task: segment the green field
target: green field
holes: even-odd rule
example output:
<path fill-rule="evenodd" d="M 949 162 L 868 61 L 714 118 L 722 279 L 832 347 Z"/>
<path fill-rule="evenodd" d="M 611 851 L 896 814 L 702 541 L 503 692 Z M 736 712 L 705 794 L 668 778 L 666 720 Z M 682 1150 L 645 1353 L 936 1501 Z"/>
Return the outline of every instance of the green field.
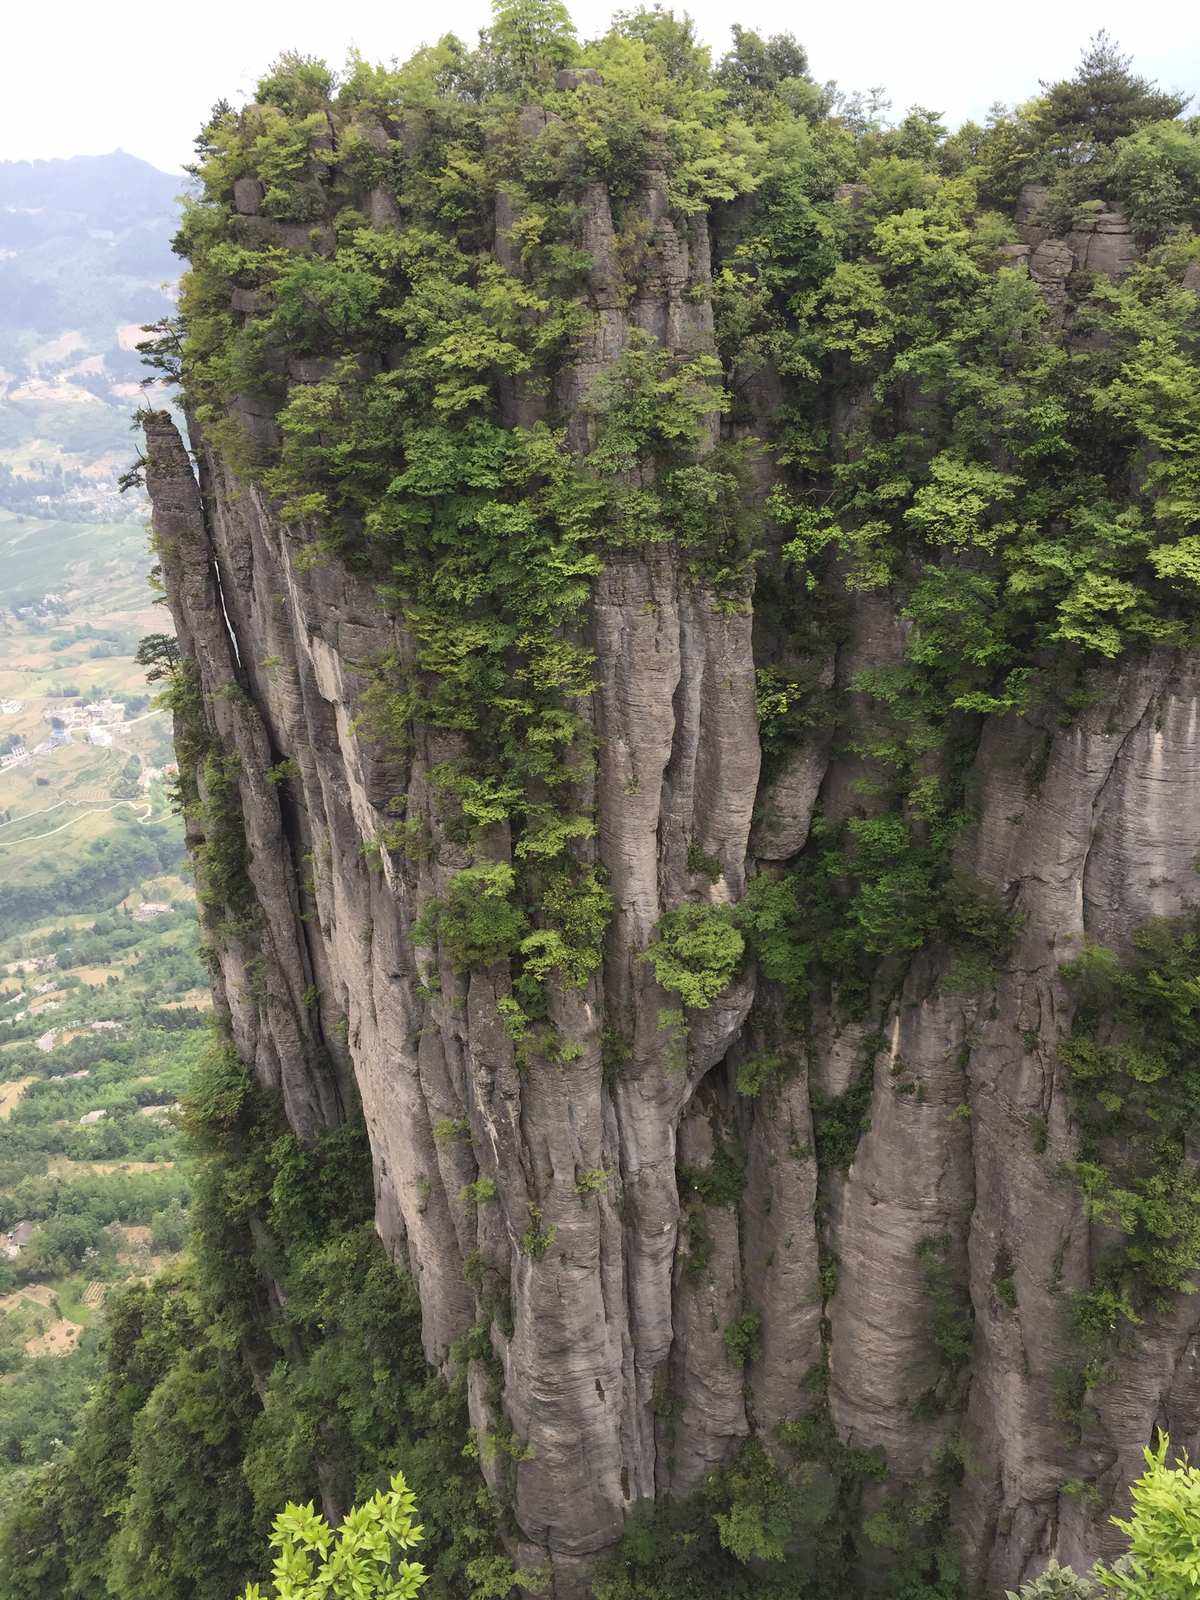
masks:
<path fill-rule="evenodd" d="M 38 915 L 100 910 L 122 898 L 143 876 L 174 864 L 180 856 L 181 829 L 167 802 L 163 772 L 173 759 L 168 718 L 154 703 L 134 656 L 139 637 L 164 625 L 146 578 L 152 560 L 142 518 L 115 525 L 39 520 L 0 511 L 0 588 L 7 605 L 0 613 L 0 753 L 24 746 L 29 758 L 0 772 L 0 934 L 18 930 Z M 103 743 L 92 743 L 87 704 L 118 705 L 102 716 Z M 47 748 L 56 724 L 68 725 L 69 741 Z"/>
<path fill-rule="evenodd" d="M 0 1237 L 26 1223 L 27 1243 L 0 1261 L 0 1485 L 54 1456 L 71 1436 L 79 1410 L 98 1371 L 98 1334 L 105 1301 L 113 1286 L 154 1275 L 168 1265 L 184 1243 L 190 1182 L 180 1156 L 176 1108 L 195 1060 L 207 1045 L 209 996 L 198 944 L 191 889 L 176 876 L 148 880 L 121 905 L 100 915 L 75 914 L 0 938 Z M 137 907 L 148 899 L 172 908 L 146 922 L 137 919 Z"/>
<path fill-rule="evenodd" d="M 3 608 L 12 609 L 38 601 L 48 592 L 67 590 L 92 614 L 104 616 L 103 605 L 114 602 L 121 607 L 138 608 L 146 603 L 145 572 L 149 565 L 144 519 L 135 517 L 124 523 L 77 522 L 40 520 L 0 509 L 0 592 Z"/>

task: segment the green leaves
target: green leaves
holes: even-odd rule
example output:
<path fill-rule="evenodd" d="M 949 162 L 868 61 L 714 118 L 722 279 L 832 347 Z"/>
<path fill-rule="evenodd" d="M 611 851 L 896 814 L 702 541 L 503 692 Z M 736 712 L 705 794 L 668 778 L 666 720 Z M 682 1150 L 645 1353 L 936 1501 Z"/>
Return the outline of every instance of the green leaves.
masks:
<path fill-rule="evenodd" d="M 665 914 L 658 924 L 655 938 L 643 956 L 652 965 L 658 984 L 679 996 L 685 1006 L 707 1008 L 733 980 L 742 959 L 746 945 L 729 906 L 687 903 Z"/>
<path fill-rule="evenodd" d="M 577 53 L 576 32 L 564 0 L 492 0 L 493 22 L 487 34 L 488 44 L 502 83 L 507 88 L 526 88 L 552 80 L 556 69 L 568 65 Z"/>
<path fill-rule="evenodd" d="M 990 552 L 1001 538 L 1014 531 L 1014 522 L 997 519 L 997 514 L 1014 500 L 1020 479 L 947 451 L 930 461 L 927 480 L 916 492 L 903 518 L 932 544 L 953 548 L 973 547 Z"/>
<path fill-rule="evenodd" d="M 541 895 L 540 907 L 549 927 L 528 937 L 521 946 L 527 972 L 536 979 L 554 972 L 568 986 L 582 986 L 600 965 L 603 935 L 612 913 L 612 899 L 595 868 L 582 871 L 560 871 L 550 878 Z"/>
<path fill-rule="evenodd" d="M 1007 1590 L 1005 1600 L 1095 1600 L 1096 1591 L 1091 1583 L 1076 1574 L 1071 1568 L 1062 1566 L 1052 1558 L 1044 1571 L 1036 1578 L 1022 1585 L 1018 1594 Z"/>
<path fill-rule="evenodd" d="M 1062 971 L 1079 1002 L 1073 1029 L 1060 1043 L 1059 1054 L 1070 1075 L 1072 1099 L 1082 1132 L 1080 1158 L 1071 1168 L 1091 1214 L 1119 1230 L 1123 1237 L 1099 1262 L 1093 1287 L 1078 1298 L 1073 1311 L 1079 1328 L 1102 1345 L 1166 1294 L 1196 1290 L 1195 1264 L 1200 1250 L 1200 1176 L 1189 1154 L 1190 1129 L 1200 1110 L 1200 1080 L 1194 1070 L 1194 1051 L 1200 1039 L 1200 932 L 1193 917 L 1147 924 L 1135 934 L 1133 958 L 1125 963 L 1103 947 L 1089 946 Z"/>
<path fill-rule="evenodd" d="M 394 1474 L 389 1486 L 352 1509 L 335 1531 L 311 1503 L 301 1506 L 290 1502 L 276 1518 L 270 1541 L 274 1551 L 272 1592 L 277 1600 L 414 1600 L 428 1578 L 422 1565 L 400 1554 L 420 1543 L 424 1532 L 415 1519 L 415 1499 L 401 1473 Z M 243 1593 L 242 1600 L 265 1600 L 261 1588 L 252 1582 Z"/>
<path fill-rule="evenodd" d="M 649 336 L 634 329 L 623 353 L 594 380 L 584 403 L 593 420 L 594 442 L 587 456 L 587 471 L 600 482 L 612 485 L 609 492 L 610 511 L 617 523 L 616 542 L 632 544 L 663 541 L 676 534 L 669 497 L 631 485 L 629 478 L 651 464 L 665 470 L 689 460 L 705 444 L 706 430 L 730 402 L 718 385 L 720 366 L 714 357 L 703 355 L 681 362 Z"/>
<path fill-rule="evenodd" d="M 411 933 L 416 944 L 432 944 L 435 938 L 456 970 L 488 967 L 516 950 L 529 923 L 525 912 L 510 900 L 516 879 L 512 866 L 497 862 L 462 869 L 451 879 L 444 897 L 430 901 Z"/>
<path fill-rule="evenodd" d="M 1128 1538 L 1128 1552 L 1113 1565 L 1099 1563 L 1093 1573 L 1104 1589 L 1134 1600 L 1192 1600 L 1200 1586 L 1200 1471 L 1188 1462 L 1186 1454 L 1173 1466 L 1166 1464 L 1170 1440 L 1160 1430 L 1156 1445 L 1143 1451 L 1147 1471 L 1131 1485 L 1132 1513 L 1130 1520 L 1110 1519 Z"/>
<path fill-rule="evenodd" d="M 1138 267 L 1119 285 L 1102 285 L 1096 292 L 1098 322 L 1115 341 L 1121 360 L 1114 373 L 1101 368 L 1092 392 L 1097 411 L 1126 425 L 1136 448 L 1142 452 L 1146 496 L 1155 522 L 1168 534 L 1187 534 L 1200 516 L 1200 371 L 1196 365 L 1200 344 L 1200 297 L 1179 285 L 1170 252 L 1162 252 L 1158 258 Z"/>
<path fill-rule="evenodd" d="M 1161 239 L 1182 222 L 1200 220 L 1200 132 L 1194 124 L 1166 120 L 1145 125 L 1114 143 L 1107 182 L 1124 202 L 1136 232 L 1143 238 Z"/>
<path fill-rule="evenodd" d="M 363 340 L 372 345 L 378 337 L 377 311 L 387 291 L 387 282 L 366 253 L 352 246 L 339 251 L 337 257 L 291 256 L 283 263 L 271 283 L 276 305 L 263 331 L 265 336 L 298 354 L 307 351 L 323 354 L 332 349 L 344 348 L 346 340 Z"/>
<path fill-rule="evenodd" d="M 729 1358 L 735 1365 L 744 1366 L 758 1357 L 761 1347 L 762 1318 L 761 1313 L 749 1309 L 724 1328 L 723 1340 Z"/>
<path fill-rule="evenodd" d="M 1196 587 L 1200 587 L 1200 536 L 1188 535 L 1172 544 L 1156 547 L 1149 552 L 1148 560 L 1159 578 L 1174 580 Z"/>
<path fill-rule="evenodd" d="M 1145 614 L 1143 593 L 1133 584 L 1107 574 L 1086 571 L 1058 607 L 1057 625 L 1050 635 L 1050 639 L 1077 644 L 1111 659 L 1119 655 L 1125 646 L 1126 630 L 1141 621 L 1143 630 L 1150 620 Z"/>
<path fill-rule="evenodd" d="M 601 80 L 545 97 L 554 116 L 523 157 L 526 178 L 539 190 L 578 190 L 588 182 L 603 182 L 618 199 L 629 196 L 652 161 L 663 170 L 672 211 L 685 214 L 698 212 L 712 200 L 729 200 L 753 188 L 762 150 L 754 131 L 729 110 L 723 94 L 701 72 L 673 72 L 649 38 L 634 36 L 636 15 L 621 22 L 585 52 L 582 63 L 597 69 Z"/>

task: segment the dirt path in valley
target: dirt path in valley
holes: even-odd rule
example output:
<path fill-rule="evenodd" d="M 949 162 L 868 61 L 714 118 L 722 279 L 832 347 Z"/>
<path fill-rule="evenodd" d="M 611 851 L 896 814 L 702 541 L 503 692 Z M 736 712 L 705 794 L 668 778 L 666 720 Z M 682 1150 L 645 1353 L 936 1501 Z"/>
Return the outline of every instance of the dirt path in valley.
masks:
<path fill-rule="evenodd" d="M 24 1349 L 28 1355 L 35 1358 L 44 1356 L 61 1357 L 70 1354 L 75 1348 L 83 1330 L 82 1326 L 65 1319 L 60 1319 L 51 1325 L 42 1335 L 25 1342 Z"/>
<path fill-rule="evenodd" d="M 29 1086 L 36 1080 L 31 1076 L 0 1084 L 0 1121 L 8 1119 Z"/>

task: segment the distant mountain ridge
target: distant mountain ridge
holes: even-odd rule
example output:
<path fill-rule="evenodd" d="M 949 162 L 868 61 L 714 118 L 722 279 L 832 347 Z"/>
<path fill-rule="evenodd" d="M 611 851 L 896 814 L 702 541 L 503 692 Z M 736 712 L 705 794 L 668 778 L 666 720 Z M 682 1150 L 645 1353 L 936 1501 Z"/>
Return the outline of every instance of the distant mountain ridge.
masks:
<path fill-rule="evenodd" d="M 170 248 L 186 177 L 161 172 L 140 158 L 118 151 L 107 155 L 0 163 L 0 507 L 35 516 L 108 517 L 120 514 L 115 496 L 117 476 L 129 457 L 128 425 L 142 371 L 135 347 L 141 325 L 169 313 L 178 263 Z"/>
<path fill-rule="evenodd" d="M 85 320 L 97 333 L 106 324 L 144 317 L 146 292 L 157 297 L 156 313 L 162 309 L 161 282 L 175 278 L 179 268 L 170 248 L 177 210 L 177 197 L 187 180 L 180 175 L 165 174 L 137 158 L 118 151 L 106 156 L 32 162 L 0 163 L 0 335 L 26 328 L 45 334 Z"/>
<path fill-rule="evenodd" d="M 20 207 L 78 213 L 106 226 L 158 219 L 173 206 L 176 196 L 187 180 L 183 175 L 164 173 L 140 158 L 119 150 L 103 155 L 40 160 L 0 161 L 0 208 Z"/>

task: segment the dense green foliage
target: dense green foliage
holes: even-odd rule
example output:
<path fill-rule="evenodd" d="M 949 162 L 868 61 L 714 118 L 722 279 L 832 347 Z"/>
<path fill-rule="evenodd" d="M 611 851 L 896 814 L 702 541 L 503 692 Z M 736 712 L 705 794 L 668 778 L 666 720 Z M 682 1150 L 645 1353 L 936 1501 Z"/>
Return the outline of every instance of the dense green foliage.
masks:
<path fill-rule="evenodd" d="M 1079 1328 L 1102 1344 L 1174 1291 L 1193 1290 L 1200 1243 L 1200 1183 L 1187 1148 L 1200 1106 L 1195 1054 L 1200 1038 L 1200 926 L 1191 918 L 1149 924 L 1135 934 L 1133 960 L 1125 965 L 1104 947 L 1090 947 L 1064 970 L 1079 1000 L 1074 1026 L 1059 1052 L 1068 1069 L 1083 1140 L 1073 1174 L 1085 1192 L 1092 1215 L 1112 1225 L 1116 1238 L 1099 1265 L 1095 1287 L 1075 1303 Z"/>
<path fill-rule="evenodd" d="M 738 30 L 733 53 L 714 69 L 687 22 L 661 12 L 624 13 L 601 40 L 581 46 L 561 4 L 513 0 L 472 52 L 450 36 L 388 73 L 355 61 L 340 80 L 318 64 L 285 57 L 244 114 L 219 109 L 201 139 L 200 192 L 185 217 L 184 365 L 190 402 L 210 438 L 279 499 L 308 556 L 375 572 L 413 632 L 416 660 L 376 662 L 373 731 L 404 743 L 414 721 L 462 735 L 463 752 L 439 777 L 447 809 L 482 858 L 417 925 L 459 969 L 508 959 L 526 1010 L 551 972 L 583 983 L 598 962 L 604 885 L 593 885 L 585 793 L 590 754 L 580 710 L 593 676 L 577 622 L 603 558 L 667 540 L 734 607 L 757 563 L 762 605 L 795 621 L 798 596 L 819 595 L 826 644 L 837 642 L 841 595 L 883 589 L 909 625 L 904 660 L 856 681 L 864 814 L 824 826 L 771 904 L 757 953 L 774 977 L 834 983 L 855 1006 L 880 963 L 940 940 L 957 950 L 946 981 L 977 985 L 1006 943 L 1003 908 L 980 908 L 949 870 L 954 841 L 971 817 L 962 777 L 983 715 L 1068 700 L 1091 664 L 1149 644 L 1191 640 L 1200 563 L 1194 557 L 1197 299 L 1180 282 L 1200 251 L 1190 227 L 1200 204 L 1200 139 L 1176 99 L 1145 84 L 1102 36 L 1071 78 L 1015 112 L 951 134 L 920 109 L 892 128 L 811 77 L 800 46 Z M 711 208 L 718 254 L 712 294 L 720 356 L 674 356 L 640 332 L 578 398 L 574 417 L 556 410 L 555 379 L 590 328 L 579 227 L 590 184 L 604 183 L 615 208 L 618 258 L 633 294 L 645 250 L 631 186 L 654 152 L 676 218 Z M 1049 184 L 1051 217 L 1097 193 L 1154 210 L 1156 247 L 1123 282 L 1080 281 L 1072 321 L 1087 347 L 1068 346 L 1028 272 L 1011 258 L 1015 188 L 1030 179 Z M 747 489 L 751 446 L 716 425 L 766 369 L 784 384 L 772 445 L 780 470 L 765 507 Z M 763 668 L 767 742 L 837 710 L 785 666 Z M 230 402 L 251 391 L 278 407 L 278 445 L 243 434 Z M 233 183 L 252 173 L 265 188 L 259 218 L 233 214 Z M 511 215 L 504 255 L 491 250 L 496 191 Z M 420 848 L 400 795 L 391 848 Z M 596 907 L 573 939 L 567 932 L 573 889 Z M 491 860 L 486 834 L 512 829 L 512 862 Z M 368 222 L 371 189 L 388 194 L 394 223 Z M 657 968 L 681 930 L 668 921 L 651 952 Z M 521 107 L 533 98 L 550 118 L 531 131 Z M 711 985 L 689 982 L 683 999 L 704 1005 Z M 594 68 L 561 89 L 555 70 Z M 300 383 L 286 377 L 298 356 L 313 368 Z M 586 444 L 567 441 L 586 417 Z"/>
<path fill-rule="evenodd" d="M 646 956 L 660 985 L 678 996 L 686 1006 L 705 1008 L 729 985 L 742 959 L 745 942 L 728 908 L 688 903 L 666 914 L 659 923 L 655 940 L 647 949 Z"/>
<path fill-rule="evenodd" d="M 1160 1432 L 1155 1448 L 1143 1450 L 1147 1471 L 1131 1485 L 1132 1513 L 1128 1520 L 1112 1519 L 1128 1540 L 1128 1551 L 1115 1565 L 1099 1564 L 1094 1571 L 1104 1590 L 1126 1596 L 1128 1600 L 1185 1600 L 1200 1588 L 1200 1470 L 1188 1463 L 1186 1456 L 1173 1466 L 1167 1464 L 1169 1439 Z"/>
<path fill-rule="evenodd" d="M 275 1551 L 273 1592 L 278 1600 L 398 1600 L 413 1600 L 427 1579 L 422 1565 L 403 1554 L 421 1541 L 423 1531 L 414 1519 L 415 1499 L 401 1474 L 395 1474 L 388 1487 L 349 1511 L 336 1530 L 311 1506 L 288 1504 L 275 1520 L 270 1542 Z M 246 1589 L 242 1600 L 262 1600 L 261 1588 L 252 1582 Z"/>
<path fill-rule="evenodd" d="M 1066 224 L 1099 193 L 1111 194 L 1123 202 L 1143 239 L 1158 238 L 1182 221 L 1198 222 L 1194 142 L 1176 120 L 1187 105 L 1184 97 L 1161 89 L 1131 71 L 1131 63 L 1103 31 L 1092 40 L 1073 79 L 1044 87 L 1043 96 L 1022 111 L 1009 135 L 1012 147 L 1006 159 L 1031 161 L 1031 170 L 1051 185 L 1050 216 Z"/>
<path fill-rule="evenodd" d="M 51 1591 L 66 1597 L 137 1594 L 151 1600 L 222 1600 L 262 1570 L 261 1548 L 272 1520 L 286 1501 L 320 1495 L 337 1512 L 385 1487 L 399 1463 L 419 1492 L 426 1514 L 430 1594 L 459 1597 L 465 1569 L 480 1560 L 502 1598 L 495 1546 L 496 1514 L 463 1451 L 467 1436 L 462 1374 L 449 1389 L 424 1363 L 416 1290 L 385 1256 L 370 1224 L 372 1193 L 363 1131 L 350 1125 L 332 1132 L 314 1149 L 301 1148 L 228 1050 L 212 1048 L 186 1096 L 184 1122 L 194 1149 L 192 1251 L 178 1274 L 110 1299 L 103 1371 L 84 1410 L 75 1444 L 29 1481 L 0 1528 L 0 1596 L 22 1600 Z M 283 1292 L 269 1299 L 268 1280 Z"/>
<path fill-rule="evenodd" d="M 924 1495 L 907 1500 L 878 1496 L 888 1471 L 882 1451 L 849 1447 L 838 1438 L 822 1394 L 823 1376 L 813 1374 L 811 1412 L 781 1426 L 769 1452 L 760 1441 L 749 1441 L 724 1469 L 710 1475 L 699 1492 L 684 1502 L 663 1501 L 640 1509 L 629 1521 L 618 1555 L 602 1572 L 595 1589 L 600 1600 L 722 1600 L 726 1597 L 769 1597 L 773 1600 L 853 1600 L 864 1594 L 859 1559 L 886 1557 L 889 1576 L 883 1592 L 895 1600 L 955 1600 L 959 1593 L 957 1563 L 935 1534 L 959 1467 L 950 1457 L 938 1463 Z M 877 1509 L 865 1520 L 862 1515 L 864 1490 L 872 1493 Z"/>

